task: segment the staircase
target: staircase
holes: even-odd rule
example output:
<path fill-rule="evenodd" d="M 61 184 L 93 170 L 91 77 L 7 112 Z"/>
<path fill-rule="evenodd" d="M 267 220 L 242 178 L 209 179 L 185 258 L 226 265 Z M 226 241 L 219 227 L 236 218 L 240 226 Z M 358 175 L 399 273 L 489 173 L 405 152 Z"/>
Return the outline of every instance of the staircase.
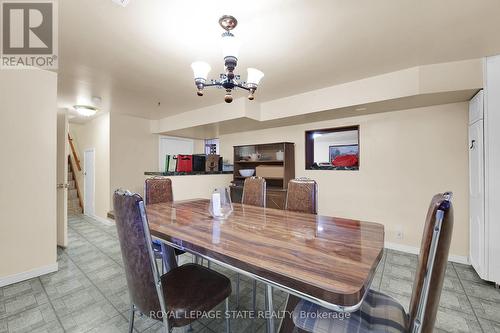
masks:
<path fill-rule="evenodd" d="M 80 200 L 76 186 L 74 176 L 71 165 L 71 164 L 68 158 L 68 185 L 69 183 L 68 192 L 68 196 L 67 200 L 68 200 L 67 206 L 68 211 L 68 215 L 82 214 L 83 212 L 82 208 L 80 205 Z"/>
<path fill-rule="evenodd" d="M 78 182 L 75 176 L 75 172 L 80 172 L 82 171 L 79 158 L 78 157 L 73 140 L 70 134 L 68 132 L 68 137 L 69 145 L 71 149 L 71 153 L 68 157 L 68 201 L 67 205 L 68 215 L 83 214 L 83 200 Z"/>

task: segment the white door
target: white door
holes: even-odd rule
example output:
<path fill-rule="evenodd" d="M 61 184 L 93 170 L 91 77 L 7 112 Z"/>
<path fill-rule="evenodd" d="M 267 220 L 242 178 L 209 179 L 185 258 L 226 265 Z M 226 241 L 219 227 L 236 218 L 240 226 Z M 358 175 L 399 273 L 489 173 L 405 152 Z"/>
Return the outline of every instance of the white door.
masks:
<path fill-rule="evenodd" d="M 63 247 L 67 247 L 67 207 L 68 185 L 68 123 L 67 112 L 65 111 L 58 112 L 57 121 L 57 201 L 57 245 Z"/>
<path fill-rule="evenodd" d="M 95 150 L 92 148 L 84 151 L 84 214 L 88 216 L 95 216 Z"/>
<path fill-rule="evenodd" d="M 470 260 L 472 265 L 483 279 L 486 273 L 485 270 L 485 223 L 484 219 L 485 211 L 484 170 L 484 155 L 483 132 L 483 121 L 480 120 L 469 126 L 469 154 L 470 190 L 470 205 L 469 209 L 470 213 Z"/>

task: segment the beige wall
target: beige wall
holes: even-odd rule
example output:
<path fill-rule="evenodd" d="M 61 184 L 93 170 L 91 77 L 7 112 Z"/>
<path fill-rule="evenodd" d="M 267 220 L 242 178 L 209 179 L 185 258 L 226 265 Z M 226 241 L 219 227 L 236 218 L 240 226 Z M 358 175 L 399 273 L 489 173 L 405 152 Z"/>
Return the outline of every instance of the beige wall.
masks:
<path fill-rule="evenodd" d="M 96 148 L 96 216 L 106 218 L 107 212 L 112 210 L 112 194 L 118 188 L 125 188 L 131 191 L 143 194 L 144 171 L 158 171 L 159 143 L 159 136 L 150 132 L 150 120 L 126 115 L 111 113 L 97 118 L 85 124 L 70 124 L 70 130 L 76 143 L 80 156 L 82 156 L 85 149 Z M 202 192 L 192 192 L 192 186 L 186 186 L 185 181 L 180 179 L 177 186 L 176 198 L 183 199 L 192 195 L 199 198 Z M 203 140 L 195 140 L 195 153 L 203 153 Z M 202 181 L 203 188 L 208 188 L 215 182 L 209 179 Z M 79 173 L 77 178 L 81 186 L 83 195 L 83 176 Z M 214 184 L 218 184 L 217 179 Z"/>
<path fill-rule="evenodd" d="M 143 175 L 145 171 L 159 171 L 159 135 L 151 133 L 151 121 L 146 119 L 116 114 L 111 114 L 111 186 L 110 191 L 111 195 L 118 188 L 124 188 L 143 195 L 144 180 L 149 177 Z M 221 179 L 224 179 L 222 184 L 228 183 L 223 177 L 211 176 L 206 178 L 197 176 L 189 177 L 184 176 L 180 177 L 171 177 L 174 185 L 174 195 L 177 200 L 199 197 L 208 197 L 208 192 L 204 189 L 221 185 Z M 198 140 L 194 139 L 194 153 L 199 154 L 204 153 L 204 140 Z M 193 180 L 198 184 L 197 189 L 193 189 Z"/>
<path fill-rule="evenodd" d="M 52 72 L 37 70 L 19 70 L 0 70 L 0 152 L 2 159 L 0 166 L 0 285 L 12 282 L 12 278 L 22 279 L 42 274 L 57 268 L 56 258 L 56 171 L 57 75 Z"/>
<path fill-rule="evenodd" d="M 467 125 L 468 116 L 466 103 L 452 104 L 376 114 L 307 124 L 226 135 L 221 136 L 221 154 L 226 158 L 232 158 L 232 145 L 286 141 L 295 142 L 296 176 L 305 176 L 315 179 L 319 184 L 319 213 L 382 223 L 386 226 L 386 241 L 414 247 L 419 247 L 426 211 L 431 197 L 438 192 L 449 190 L 454 191 L 455 225 L 450 254 L 461 256 L 468 256 L 468 176 Z M 305 170 L 304 143 L 304 131 L 347 125 L 360 125 L 360 171 L 331 171 Z M 400 240 L 395 237 L 398 229 L 403 231 L 404 238 Z"/>
<path fill-rule="evenodd" d="M 82 169 L 84 165 L 84 150 L 95 148 L 95 215 L 100 218 L 106 218 L 107 214 L 110 209 L 110 199 L 109 195 L 110 187 L 110 114 L 106 113 L 84 124 L 70 124 L 70 133 L 72 136 L 81 161 Z M 77 171 L 76 178 L 80 187 L 81 193 L 83 197 L 82 201 L 85 196 L 84 192 L 83 173 Z"/>
<path fill-rule="evenodd" d="M 112 114 L 111 117 L 111 182 L 111 186 L 107 196 L 112 198 L 112 193 L 118 188 L 125 188 L 134 192 L 143 193 L 144 175 L 145 171 L 158 171 L 159 141 L 159 137 L 155 134 L 151 134 L 150 127 L 150 120 L 135 117 L 116 114 Z"/>

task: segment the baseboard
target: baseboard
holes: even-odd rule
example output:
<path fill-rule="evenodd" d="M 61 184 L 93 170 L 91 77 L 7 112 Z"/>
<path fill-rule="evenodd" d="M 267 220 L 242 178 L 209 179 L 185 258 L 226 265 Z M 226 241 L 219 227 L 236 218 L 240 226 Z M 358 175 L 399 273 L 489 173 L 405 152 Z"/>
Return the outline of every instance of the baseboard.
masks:
<path fill-rule="evenodd" d="M 50 273 L 58 271 L 58 263 L 56 263 L 38 268 L 32 270 L 11 275 L 0 278 L 0 287 L 2 287 L 30 279 L 44 275 Z"/>
<path fill-rule="evenodd" d="M 406 245 L 388 242 L 385 242 L 385 248 L 394 250 L 418 255 L 420 251 L 420 248 Z M 469 257 L 453 255 L 449 255 L 448 260 L 449 261 L 462 264 L 469 265 L 470 265 Z"/>
<path fill-rule="evenodd" d="M 469 258 L 465 256 L 449 255 L 449 256 L 448 260 L 452 262 L 453 262 L 466 265 L 471 265 Z"/>
<path fill-rule="evenodd" d="M 113 226 L 115 224 L 109 220 L 105 218 L 100 217 L 95 215 L 85 215 L 95 220 L 104 224 L 105 225 L 109 226 Z"/>

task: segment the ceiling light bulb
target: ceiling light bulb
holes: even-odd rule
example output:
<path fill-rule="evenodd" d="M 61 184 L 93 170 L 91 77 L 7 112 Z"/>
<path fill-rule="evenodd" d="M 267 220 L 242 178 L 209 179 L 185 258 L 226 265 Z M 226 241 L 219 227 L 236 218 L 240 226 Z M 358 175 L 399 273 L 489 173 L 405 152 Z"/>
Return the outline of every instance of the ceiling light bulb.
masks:
<path fill-rule="evenodd" d="M 208 74 L 211 70 L 211 66 L 208 63 L 200 61 L 192 62 L 191 66 L 194 76 L 195 79 L 200 79 L 207 80 Z"/>
<path fill-rule="evenodd" d="M 248 73 L 247 84 L 254 85 L 258 85 L 261 80 L 264 76 L 264 73 L 254 68 L 248 68 L 247 71 Z"/>
<path fill-rule="evenodd" d="M 232 57 L 238 59 L 239 54 L 239 50 L 241 46 L 241 41 L 234 36 L 233 34 L 229 33 L 224 33 L 222 36 L 222 46 L 223 58 Z"/>
<path fill-rule="evenodd" d="M 83 105 L 75 105 L 74 108 L 78 113 L 79 114 L 83 116 L 88 117 L 94 116 L 97 112 L 98 111 L 97 108 L 91 106 Z"/>

